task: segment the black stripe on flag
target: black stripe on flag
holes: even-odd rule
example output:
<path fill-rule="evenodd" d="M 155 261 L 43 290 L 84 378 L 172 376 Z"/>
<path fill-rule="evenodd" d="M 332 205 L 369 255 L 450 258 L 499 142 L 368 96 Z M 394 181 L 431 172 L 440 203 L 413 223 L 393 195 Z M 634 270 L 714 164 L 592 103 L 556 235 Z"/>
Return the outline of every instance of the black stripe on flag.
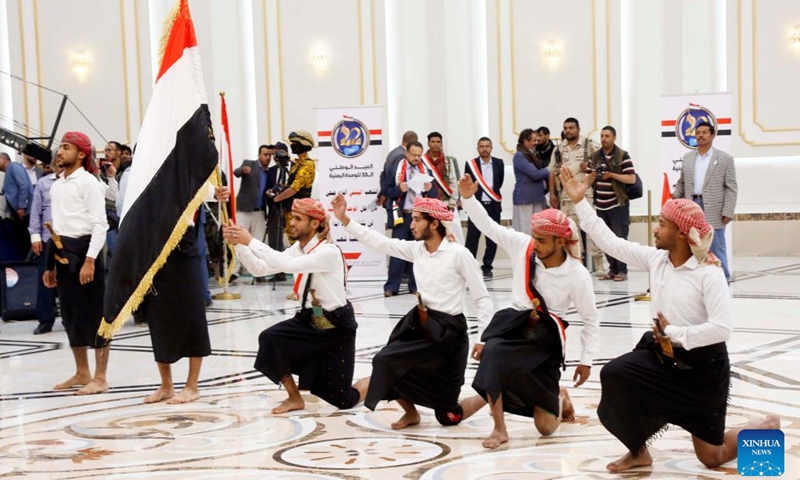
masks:
<path fill-rule="evenodd" d="M 205 184 L 217 164 L 218 154 L 213 140 L 209 138 L 211 123 L 207 105 L 200 105 L 193 115 L 176 133 L 174 147 L 151 180 L 127 212 L 120 227 L 105 292 L 104 312 L 107 323 L 113 322 L 160 254 L 176 226 L 182 214 L 196 194 Z"/>
<path fill-rule="evenodd" d="M 716 135 L 729 136 L 731 135 L 731 130 L 718 130 Z"/>
<path fill-rule="evenodd" d="M 676 132 L 674 131 L 665 131 L 661 133 L 662 138 L 663 137 L 676 137 Z"/>

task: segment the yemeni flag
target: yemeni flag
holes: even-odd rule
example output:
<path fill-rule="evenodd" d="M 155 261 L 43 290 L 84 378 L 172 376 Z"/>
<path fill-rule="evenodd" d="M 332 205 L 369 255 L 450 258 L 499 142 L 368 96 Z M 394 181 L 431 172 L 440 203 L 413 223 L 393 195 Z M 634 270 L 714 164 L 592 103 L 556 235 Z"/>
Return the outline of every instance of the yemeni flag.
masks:
<path fill-rule="evenodd" d="M 207 193 L 206 183 L 212 180 L 218 160 L 203 79 L 197 42 L 187 0 L 181 0 L 168 18 L 160 67 L 153 93 L 144 118 L 126 192 L 118 238 L 105 292 L 104 320 L 97 334 L 110 339 L 138 307 L 151 288 L 154 277 L 180 242 Z"/>

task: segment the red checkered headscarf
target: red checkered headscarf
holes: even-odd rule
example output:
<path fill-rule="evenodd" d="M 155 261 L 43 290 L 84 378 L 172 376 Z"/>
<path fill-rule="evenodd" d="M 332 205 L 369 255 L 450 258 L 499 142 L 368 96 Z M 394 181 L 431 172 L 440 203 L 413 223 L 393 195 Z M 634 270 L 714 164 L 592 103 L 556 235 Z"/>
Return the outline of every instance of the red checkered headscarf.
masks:
<path fill-rule="evenodd" d="M 453 233 L 455 227 L 454 222 L 454 213 L 441 201 L 435 198 L 428 198 L 416 197 L 413 208 L 413 210 L 421 213 L 425 213 L 438 220 L 444 225 L 446 232 L 446 237 L 450 242 L 457 243 L 457 238 Z"/>
<path fill-rule="evenodd" d="M 83 133 L 75 131 L 70 132 L 66 132 L 62 138 L 61 143 L 66 143 L 74 145 L 78 150 L 82 151 L 85 155 L 82 166 L 87 172 L 94 174 L 98 171 L 94 161 L 94 152 L 90 138 Z"/>
<path fill-rule="evenodd" d="M 292 204 L 292 212 L 308 216 L 321 222 L 324 222 L 327 218 L 327 213 L 321 202 L 311 198 L 305 198 L 301 199 L 295 199 Z"/>
<path fill-rule="evenodd" d="M 531 229 L 534 234 L 546 235 L 559 237 L 566 240 L 567 250 L 570 255 L 577 259 L 581 259 L 581 246 L 578 228 L 572 220 L 560 210 L 556 209 L 547 209 L 531 215 Z"/>
<path fill-rule="evenodd" d="M 713 228 L 706 220 L 704 212 L 698 204 L 688 199 L 670 199 L 662 206 L 660 214 L 677 225 L 679 231 L 688 237 L 688 242 L 692 253 L 700 263 L 721 265 L 719 261 L 710 251 L 710 247 L 713 240 L 714 232 Z"/>
<path fill-rule="evenodd" d="M 413 211 L 429 214 L 433 218 L 445 222 L 451 222 L 454 218 L 454 213 L 448 209 L 448 207 L 440 200 L 433 198 L 426 198 L 416 197 L 413 207 Z"/>

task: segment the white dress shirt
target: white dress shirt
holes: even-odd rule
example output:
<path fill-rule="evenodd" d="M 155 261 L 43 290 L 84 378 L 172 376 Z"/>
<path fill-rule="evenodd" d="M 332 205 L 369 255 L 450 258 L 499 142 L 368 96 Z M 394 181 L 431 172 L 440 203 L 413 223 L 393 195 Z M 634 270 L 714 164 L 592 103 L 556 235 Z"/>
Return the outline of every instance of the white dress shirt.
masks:
<path fill-rule="evenodd" d="M 703 195 L 703 188 L 707 171 L 713 154 L 713 148 L 709 148 L 705 155 L 702 155 L 698 152 L 696 152 L 696 162 L 695 160 L 693 195 Z"/>
<path fill-rule="evenodd" d="M 579 260 L 567 255 L 566 261 L 559 266 L 547 269 L 540 260 L 536 258 L 537 267 L 533 283 L 546 302 L 548 310 L 560 317 L 564 318 L 568 309 L 574 305 L 584 324 L 581 334 L 581 352 L 580 364 L 591 366 L 599 344 L 599 325 L 601 317 L 597 309 L 591 275 Z M 493 221 L 474 195 L 468 199 L 462 198 L 462 207 L 479 230 L 508 253 L 512 262 L 512 301 L 510 307 L 520 312 L 534 308 L 528 296 L 526 281 L 527 249 L 532 240 L 531 236 L 505 228 Z"/>
<path fill-rule="evenodd" d="M 29 169 L 26 165 L 25 167 L 26 173 L 27 173 L 31 183 L 34 186 L 36 186 L 38 182 L 38 178 L 35 166 L 30 168 Z"/>
<path fill-rule="evenodd" d="M 50 190 L 53 228 L 59 235 L 68 237 L 77 238 L 87 235 L 92 235 L 86 257 L 96 258 L 105 243 L 108 226 L 105 208 L 105 185 L 93 175 L 85 171 L 83 167 L 80 167 L 67 177 L 62 174 L 54 183 Z"/>
<path fill-rule="evenodd" d="M 307 278 L 308 274 L 313 273 L 310 288 L 315 289 L 316 296 L 326 311 L 332 311 L 347 304 L 345 281 L 345 262 L 340 249 L 333 243 L 315 238 L 308 242 L 305 248 L 301 249 L 299 241 L 283 252 L 276 251 L 254 238 L 247 247 L 240 244 L 236 246 L 236 252 L 242 264 L 256 277 L 285 272 L 285 273 L 300 274 Z M 311 294 L 308 295 L 306 307 L 311 307 Z M 301 285 L 298 293 L 301 297 L 306 286 Z"/>
<path fill-rule="evenodd" d="M 669 259 L 668 251 L 645 246 L 618 238 L 595 213 L 587 201 L 581 201 L 576 207 L 581 227 L 604 252 L 632 267 L 649 271 L 652 298 L 650 315 L 655 319 L 659 311 L 670 324 L 665 331 L 674 343 L 688 350 L 727 341 L 732 333 L 732 316 L 730 294 L 722 268 L 712 265 L 701 265 L 694 256 L 681 266 L 675 268 Z"/>
<path fill-rule="evenodd" d="M 476 260 L 466 248 L 443 239 L 437 251 L 433 253 L 428 252 L 423 241 L 408 241 L 389 238 L 352 220 L 344 229 L 369 248 L 394 257 L 413 262 L 413 270 L 418 290 L 425 305 L 431 309 L 455 316 L 463 313 L 467 286 L 470 290 L 470 295 L 477 308 L 477 317 L 479 325 L 478 340 L 491 319 L 493 307 L 490 296 L 483 281 L 482 274 Z"/>
<path fill-rule="evenodd" d="M 481 157 L 478 162 L 481 170 L 481 173 L 486 183 L 490 188 L 494 188 L 493 168 L 493 164 L 491 156 L 488 161 L 484 161 Z M 484 193 L 483 196 L 484 201 L 492 200 Z"/>

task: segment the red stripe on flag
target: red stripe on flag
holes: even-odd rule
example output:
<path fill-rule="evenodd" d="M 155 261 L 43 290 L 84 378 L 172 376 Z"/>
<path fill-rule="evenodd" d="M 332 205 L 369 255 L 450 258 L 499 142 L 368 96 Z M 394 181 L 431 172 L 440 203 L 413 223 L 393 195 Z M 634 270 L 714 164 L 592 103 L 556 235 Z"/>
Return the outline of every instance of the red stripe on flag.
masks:
<path fill-rule="evenodd" d="M 228 165 L 228 180 L 230 191 L 231 218 L 234 224 L 236 224 L 236 200 L 234 182 L 231 176 L 233 172 L 233 167 L 230 138 L 228 117 L 225 98 L 224 94 L 220 93 L 221 101 L 221 120 L 227 145 Z"/>
<path fill-rule="evenodd" d="M 188 0 L 180 0 L 180 4 L 178 13 L 171 28 L 167 43 L 164 52 L 156 82 L 176 62 L 181 58 L 185 49 L 197 46 L 197 41 L 193 24 L 189 10 Z"/>
<path fill-rule="evenodd" d="M 672 199 L 670 187 L 667 173 L 664 173 L 663 176 L 662 199 L 661 203 L 662 207 L 668 200 Z"/>
<path fill-rule="evenodd" d="M 676 124 L 676 120 L 663 120 L 661 123 L 662 126 L 675 126 Z"/>
<path fill-rule="evenodd" d="M 378 135 L 382 134 L 382 130 L 378 130 L 380 129 L 376 130 L 369 130 L 369 133 L 372 135 Z"/>
<path fill-rule="evenodd" d="M 731 124 L 732 120 L 731 118 L 721 118 L 717 119 L 718 124 Z"/>

